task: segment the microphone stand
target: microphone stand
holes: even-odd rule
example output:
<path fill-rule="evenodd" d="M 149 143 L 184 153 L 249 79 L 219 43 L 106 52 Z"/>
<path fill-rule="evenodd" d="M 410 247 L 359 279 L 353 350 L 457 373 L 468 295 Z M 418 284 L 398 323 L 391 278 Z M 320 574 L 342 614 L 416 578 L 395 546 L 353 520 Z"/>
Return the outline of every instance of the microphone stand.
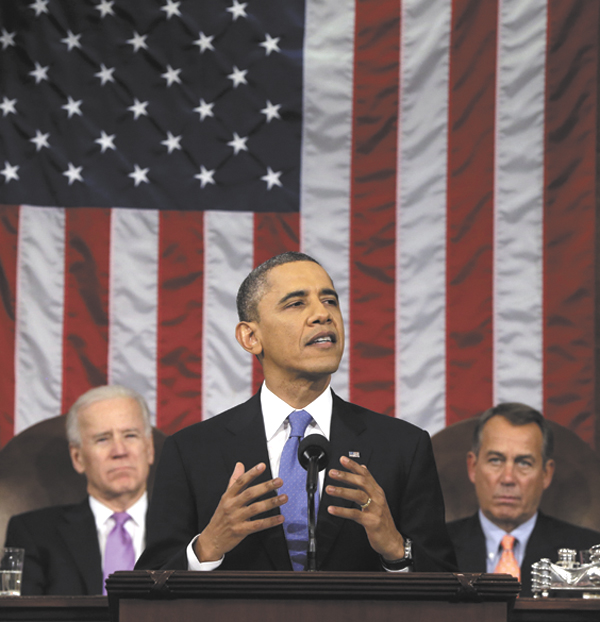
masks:
<path fill-rule="evenodd" d="M 308 537 L 307 560 L 307 571 L 316 571 L 316 527 L 315 504 L 315 494 L 318 490 L 318 475 L 319 471 L 318 464 L 318 456 L 310 455 L 307 471 L 308 471 L 306 483 L 306 488 L 308 500 Z"/>

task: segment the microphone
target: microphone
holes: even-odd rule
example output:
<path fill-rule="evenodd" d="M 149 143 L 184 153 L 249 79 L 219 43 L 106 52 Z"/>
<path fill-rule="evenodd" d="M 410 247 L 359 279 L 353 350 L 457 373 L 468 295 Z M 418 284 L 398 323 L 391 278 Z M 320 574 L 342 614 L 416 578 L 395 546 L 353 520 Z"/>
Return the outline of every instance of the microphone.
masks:
<path fill-rule="evenodd" d="M 307 470 L 307 479 L 306 486 L 308 501 L 309 516 L 308 525 L 309 536 L 307 554 L 307 570 L 312 571 L 316 571 L 316 527 L 315 504 L 315 493 L 318 493 L 318 473 L 327 466 L 329 459 L 329 449 L 330 443 L 323 435 L 317 434 L 311 434 L 303 439 L 299 444 L 298 453 L 298 458 L 302 467 Z"/>

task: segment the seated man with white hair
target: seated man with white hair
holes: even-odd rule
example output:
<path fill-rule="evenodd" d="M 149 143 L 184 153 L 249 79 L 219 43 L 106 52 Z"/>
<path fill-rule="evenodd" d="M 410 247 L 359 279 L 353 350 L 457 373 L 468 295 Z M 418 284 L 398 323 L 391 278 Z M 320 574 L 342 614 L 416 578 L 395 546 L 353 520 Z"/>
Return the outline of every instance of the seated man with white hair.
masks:
<path fill-rule="evenodd" d="M 154 460 L 152 428 L 147 404 L 137 392 L 119 385 L 108 385 L 91 389 L 78 398 L 67 414 L 66 428 L 73 468 L 86 476 L 88 496 L 79 504 L 48 507 L 13 516 L 9 522 L 5 546 L 25 548 L 25 558 L 21 590 L 22 595 L 90 595 L 106 593 L 104 583 L 107 576 L 117 570 L 132 570 L 145 545 L 146 512 L 148 504 L 146 488 L 150 467 Z"/>

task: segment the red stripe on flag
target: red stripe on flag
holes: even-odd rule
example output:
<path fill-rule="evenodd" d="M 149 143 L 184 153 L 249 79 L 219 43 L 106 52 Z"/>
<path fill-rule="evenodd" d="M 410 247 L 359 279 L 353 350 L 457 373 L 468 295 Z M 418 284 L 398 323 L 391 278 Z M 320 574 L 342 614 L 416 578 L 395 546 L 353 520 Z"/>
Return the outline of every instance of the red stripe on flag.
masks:
<path fill-rule="evenodd" d="M 254 268 L 275 255 L 288 251 L 299 251 L 299 213 L 280 214 L 268 213 L 255 213 L 254 218 Z M 253 362 L 253 376 L 252 380 L 253 392 L 257 392 L 264 378 L 260 363 L 254 357 Z"/>
<path fill-rule="evenodd" d="M 552 0 L 548 6 L 548 44 L 546 94 L 546 125 L 544 278 L 544 368 L 545 380 L 544 409 L 547 417 L 572 429 L 591 445 L 594 441 L 594 378 L 595 337 L 594 330 L 595 289 L 595 187 L 597 116 L 598 30 L 599 9 L 597 2 L 579 2 L 572 0 Z"/>
<path fill-rule="evenodd" d="M 168 435 L 200 420 L 202 411 L 202 353 L 203 319 L 204 251 L 204 213 L 189 211 L 161 211 L 160 216 L 159 265 L 158 334 L 157 342 L 157 426 Z"/>
<path fill-rule="evenodd" d="M 14 435 L 15 353 L 16 278 L 19 214 L 19 206 L 0 206 L 0 394 L 2 398 L 0 405 L 0 447 L 4 446 Z"/>
<path fill-rule="evenodd" d="M 351 197 L 350 320 L 350 400 L 389 415 L 394 415 L 395 395 L 395 282 L 396 184 L 400 35 L 400 3 L 387 0 L 375 0 L 371 2 L 356 2 Z"/>
<path fill-rule="evenodd" d="M 108 336 L 108 297 L 110 229 L 110 210 L 95 208 L 66 209 L 65 254 L 65 278 L 62 412 L 66 412 L 78 397 L 89 388 L 106 384 L 107 380 Z"/>
<path fill-rule="evenodd" d="M 492 330 L 494 142 L 497 31 L 497 11 L 487 2 L 474 3 L 469 0 L 455 0 L 453 6 L 451 39 L 449 97 L 447 246 L 447 384 L 446 391 L 447 425 L 474 416 L 491 406 L 493 398 L 493 334 Z"/>

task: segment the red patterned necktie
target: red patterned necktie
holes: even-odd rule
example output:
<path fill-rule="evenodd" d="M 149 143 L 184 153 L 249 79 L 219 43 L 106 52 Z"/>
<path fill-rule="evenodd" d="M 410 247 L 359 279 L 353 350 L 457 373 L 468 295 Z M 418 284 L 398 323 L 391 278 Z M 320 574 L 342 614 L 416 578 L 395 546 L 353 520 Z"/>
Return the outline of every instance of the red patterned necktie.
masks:
<path fill-rule="evenodd" d="M 520 568 L 514 555 L 513 548 L 515 540 L 515 537 L 507 534 L 502 539 L 501 545 L 502 547 L 502 553 L 499 561 L 494 571 L 496 573 L 505 573 L 513 576 L 520 580 Z"/>

